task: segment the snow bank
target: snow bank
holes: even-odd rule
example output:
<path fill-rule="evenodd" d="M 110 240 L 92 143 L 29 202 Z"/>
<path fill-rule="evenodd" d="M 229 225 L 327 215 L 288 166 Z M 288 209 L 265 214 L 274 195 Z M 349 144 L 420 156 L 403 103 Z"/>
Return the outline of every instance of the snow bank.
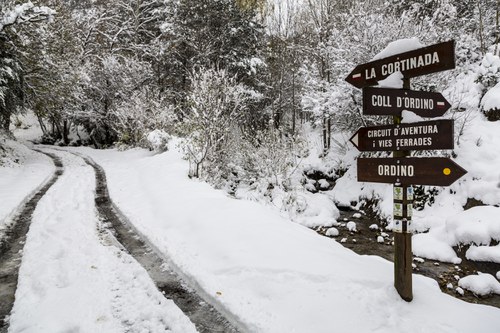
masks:
<path fill-rule="evenodd" d="M 500 263 L 500 244 L 495 246 L 472 246 L 467 250 L 466 254 L 466 258 L 470 260 L 478 261 L 482 261 Z"/>
<path fill-rule="evenodd" d="M 500 82 L 493 87 L 493 88 L 489 89 L 482 99 L 481 102 L 481 106 L 485 112 L 486 111 L 497 109 L 500 109 Z"/>
<path fill-rule="evenodd" d="M 447 219 L 446 224 L 446 232 L 449 237 L 449 242 L 453 245 L 464 244 L 489 245 L 492 240 L 500 241 L 500 223 L 498 219 L 500 215 L 500 208 L 491 206 L 484 206 L 480 207 L 474 207 L 461 213 Z"/>
<path fill-rule="evenodd" d="M 0 238 L 3 229 L 10 223 L 18 208 L 25 200 L 26 196 L 32 194 L 46 182 L 50 179 L 55 168 L 50 158 L 42 154 L 32 151 L 25 146 L 15 141 L 0 138 L 2 146 L 7 152 L 7 156 L 0 159 L 0 190 Z"/>
<path fill-rule="evenodd" d="M 415 256 L 423 257 L 429 259 L 438 260 L 444 262 L 450 262 L 456 264 L 461 263 L 461 259 L 458 257 L 450 244 L 442 239 L 447 236 L 442 234 L 444 233 L 436 232 L 436 230 L 431 230 L 431 232 L 424 234 L 416 234 L 412 236 L 412 251 Z"/>
<path fill-rule="evenodd" d="M 453 247 L 462 244 L 489 245 L 493 240 L 500 241 L 500 224 L 497 219 L 500 213 L 500 208 L 491 206 L 481 206 L 470 209 L 446 218 L 443 224 L 438 220 L 428 233 L 417 234 L 412 236 L 413 246 L 413 253 L 418 256 L 447 262 L 460 263 L 461 261 L 454 252 Z M 497 252 L 496 248 L 487 249 L 485 246 L 478 248 L 473 247 L 469 249 L 468 256 L 474 260 L 486 259 L 486 258 L 497 260 Z"/>

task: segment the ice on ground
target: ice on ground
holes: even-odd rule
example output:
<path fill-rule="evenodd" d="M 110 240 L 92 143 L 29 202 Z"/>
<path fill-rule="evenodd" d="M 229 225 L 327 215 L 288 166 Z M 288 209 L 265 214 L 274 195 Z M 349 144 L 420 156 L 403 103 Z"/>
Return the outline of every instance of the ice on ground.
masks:
<path fill-rule="evenodd" d="M 493 293 L 500 294 L 500 283 L 493 275 L 489 274 L 485 274 L 479 273 L 479 275 L 471 275 L 461 278 L 458 283 L 461 288 L 466 289 L 473 292 L 474 294 L 482 296 L 488 295 Z"/>

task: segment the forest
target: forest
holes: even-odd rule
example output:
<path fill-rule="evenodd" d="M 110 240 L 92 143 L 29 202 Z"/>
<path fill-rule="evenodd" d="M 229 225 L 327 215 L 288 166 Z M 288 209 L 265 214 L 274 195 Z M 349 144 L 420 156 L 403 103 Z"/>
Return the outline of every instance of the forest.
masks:
<path fill-rule="evenodd" d="M 35 114 L 43 131 L 42 143 L 61 145 L 88 145 L 98 148 L 116 147 L 121 148 L 142 147 L 161 152 L 172 137 L 181 137 L 181 146 L 191 166 L 190 176 L 199 177 L 231 193 L 241 184 L 262 186 L 264 191 L 277 187 L 286 190 L 292 186 L 291 180 L 301 161 L 311 150 L 311 132 L 322 156 L 337 161 L 327 172 L 338 175 L 343 172 L 342 157 L 348 149 L 348 137 L 360 126 L 383 124 L 388 120 L 362 115 L 361 91 L 349 85 L 344 78 L 356 65 L 369 61 L 390 42 L 405 38 L 417 38 L 424 46 L 455 39 L 457 69 L 412 80 L 412 89 L 441 92 L 488 57 L 499 58 L 499 0 L 426 0 L 422 1 L 376 0 L 65 0 L 3 0 L 0 4 L 0 126 L 4 135 L 8 136 L 10 126 L 23 126 L 17 116 L 31 111 Z M 494 121 L 497 117 L 493 111 L 485 110 L 476 102 L 472 107 L 457 96 L 448 114 L 463 128 L 471 112 L 483 112 Z M 476 77 L 483 95 L 499 81 L 499 67 L 484 67 Z"/>

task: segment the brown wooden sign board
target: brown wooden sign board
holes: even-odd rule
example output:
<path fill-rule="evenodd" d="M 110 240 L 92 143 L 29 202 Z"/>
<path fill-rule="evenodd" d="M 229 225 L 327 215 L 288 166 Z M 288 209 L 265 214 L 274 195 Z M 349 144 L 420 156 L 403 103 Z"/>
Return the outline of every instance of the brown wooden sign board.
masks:
<path fill-rule="evenodd" d="M 363 113 L 366 115 L 399 115 L 404 110 L 410 111 L 422 117 L 432 118 L 442 116 L 451 106 L 441 93 L 418 91 L 381 88 L 365 87 L 363 90 Z"/>
<path fill-rule="evenodd" d="M 360 151 L 392 151 L 425 150 L 454 149 L 454 129 L 453 120 L 439 120 L 404 124 L 367 127 L 360 128 L 350 139 L 351 143 Z"/>
<path fill-rule="evenodd" d="M 410 51 L 356 66 L 354 70 L 346 77 L 346 81 L 358 88 L 375 85 L 395 72 L 401 72 L 405 78 L 409 78 L 451 69 L 455 68 L 454 40 Z"/>
<path fill-rule="evenodd" d="M 413 185 L 449 186 L 468 172 L 449 158 L 435 157 L 429 158 L 358 158 L 357 163 L 358 181 L 363 182 L 390 183 L 394 184 Z"/>

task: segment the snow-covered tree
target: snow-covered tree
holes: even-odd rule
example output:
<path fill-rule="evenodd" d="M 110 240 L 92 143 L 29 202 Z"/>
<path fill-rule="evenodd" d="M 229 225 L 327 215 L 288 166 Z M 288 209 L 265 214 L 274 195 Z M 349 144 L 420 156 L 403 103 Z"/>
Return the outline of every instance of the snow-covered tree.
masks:
<path fill-rule="evenodd" d="M 8 132 L 10 123 L 10 116 L 14 113 L 22 106 L 25 100 L 25 73 L 33 69 L 23 62 L 23 48 L 29 47 L 30 40 L 26 37 L 35 30 L 36 23 L 46 20 L 54 14 L 53 10 L 44 6 L 36 6 L 30 2 L 15 5 L 14 1 L 8 1 L 0 3 L 0 129 Z"/>

